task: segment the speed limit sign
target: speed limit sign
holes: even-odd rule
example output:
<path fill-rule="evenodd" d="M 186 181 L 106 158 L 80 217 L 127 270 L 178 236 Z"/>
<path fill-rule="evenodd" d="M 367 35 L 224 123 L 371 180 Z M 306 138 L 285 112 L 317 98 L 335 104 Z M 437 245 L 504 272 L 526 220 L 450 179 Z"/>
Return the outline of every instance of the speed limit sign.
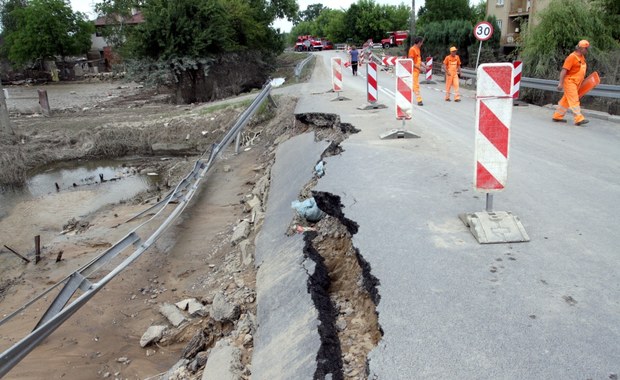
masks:
<path fill-rule="evenodd" d="M 493 34 L 493 27 L 491 23 L 484 21 L 480 21 L 474 28 L 474 34 L 475 38 L 481 41 L 485 41 L 491 38 Z"/>

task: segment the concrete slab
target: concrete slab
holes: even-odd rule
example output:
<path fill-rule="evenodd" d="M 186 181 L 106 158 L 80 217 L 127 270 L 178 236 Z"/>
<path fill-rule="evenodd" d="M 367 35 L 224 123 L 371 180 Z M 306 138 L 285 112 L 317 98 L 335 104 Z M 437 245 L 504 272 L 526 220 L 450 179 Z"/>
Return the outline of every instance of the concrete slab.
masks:
<path fill-rule="evenodd" d="M 469 229 L 478 242 L 482 244 L 499 243 L 524 242 L 530 241 L 529 237 L 519 218 L 511 213 L 502 211 L 497 211 L 493 212 L 480 212 L 461 214 L 458 216 Z"/>
<path fill-rule="evenodd" d="M 308 133 L 293 138 L 280 146 L 276 153 L 276 160 L 271 172 L 272 179 L 263 228 L 256 240 L 257 292 L 257 332 L 254 338 L 254 351 L 252 361 L 252 378 L 260 380 L 285 379 L 312 379 L 317 369 L 316 357 L 321 344 L 318 332 L 318 313 L 308 291 L 308 278 L 314 271 L 314 262 L 305 259 L 303 253 L 304 244 L 302 235 L 286 236 L 285 234 L 294 214 L 290 202 L 297 199 L 300 189 L 312 178 L 314 166 L 329 143 L 325 142 L 314 142 L 314 133 Z"/>

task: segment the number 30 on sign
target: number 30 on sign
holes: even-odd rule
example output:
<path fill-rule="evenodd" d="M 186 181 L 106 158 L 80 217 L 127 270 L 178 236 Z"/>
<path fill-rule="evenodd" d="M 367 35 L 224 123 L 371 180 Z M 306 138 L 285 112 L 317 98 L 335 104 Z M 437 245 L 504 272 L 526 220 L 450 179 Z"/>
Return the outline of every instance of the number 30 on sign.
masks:
<path fill-rule="evenodd" d="M 491 38 L 493 34 L 493 25 L 488 22 L 484 21 L 477 23 L 474 29 L 474 34 L 475 38 L 481 41 L 485 41 Z"/>

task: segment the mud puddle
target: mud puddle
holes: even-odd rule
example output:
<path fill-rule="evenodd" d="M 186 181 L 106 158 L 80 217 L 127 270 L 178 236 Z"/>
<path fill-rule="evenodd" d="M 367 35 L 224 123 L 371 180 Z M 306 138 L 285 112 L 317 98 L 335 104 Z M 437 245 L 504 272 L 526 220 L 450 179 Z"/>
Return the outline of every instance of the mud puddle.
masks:
<path fill-rule="evenodd" d="M 158 185 L 159 177 L 156 172 L 145 169 L 139 169 L 137 165 L 138 161 L 107 161 L 76 161 L 49 166 L 32 175 L 25 186 L 17 189 L 5 189 L 0 192 L 0 247 L 3 253 L 0 257 L 0 266 L 5 270 L 22 263 L 16 257 L 7 253 L 3 246 L 6 245 L 26 256 L 30 255 L 34 248 L 34 236 L 40 235 L 42 244 L 47 245 L 63 231 L 63 226 L 71 219 L 79 220 L 109 205 L 125 201 Z"/>

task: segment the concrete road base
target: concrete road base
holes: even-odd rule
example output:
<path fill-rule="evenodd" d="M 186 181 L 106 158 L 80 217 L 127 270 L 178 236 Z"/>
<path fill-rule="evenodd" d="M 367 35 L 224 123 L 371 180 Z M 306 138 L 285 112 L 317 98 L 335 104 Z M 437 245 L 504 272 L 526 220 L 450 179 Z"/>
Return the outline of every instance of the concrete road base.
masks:
<path fill-rule="evenodd" d="M 375 103 L 369 103 L 356 107 L 361 110 L 380 109 L 387 108 L 387 106 L 383 104 Z"/>
<path fill-rule="evenodd" d="M 408 131 L 401 129 L 393 129 L 389 131 L 380 135 L 381 140 L 382 139 L 388 139 L 407 138 L 419 138 L 421 137 L 417 135 L 409 131 Z"/>
<path fill-rule="evenodd" d="M 480 244 L 519 242 L 525 242 L 530 241 L 529 237 L 526 232 L 518 217 L 513 215 L 509 212 L 499 211 L 494 212 L 480 212 L 461 214 L 458 216 L 469 229 Z"/>

